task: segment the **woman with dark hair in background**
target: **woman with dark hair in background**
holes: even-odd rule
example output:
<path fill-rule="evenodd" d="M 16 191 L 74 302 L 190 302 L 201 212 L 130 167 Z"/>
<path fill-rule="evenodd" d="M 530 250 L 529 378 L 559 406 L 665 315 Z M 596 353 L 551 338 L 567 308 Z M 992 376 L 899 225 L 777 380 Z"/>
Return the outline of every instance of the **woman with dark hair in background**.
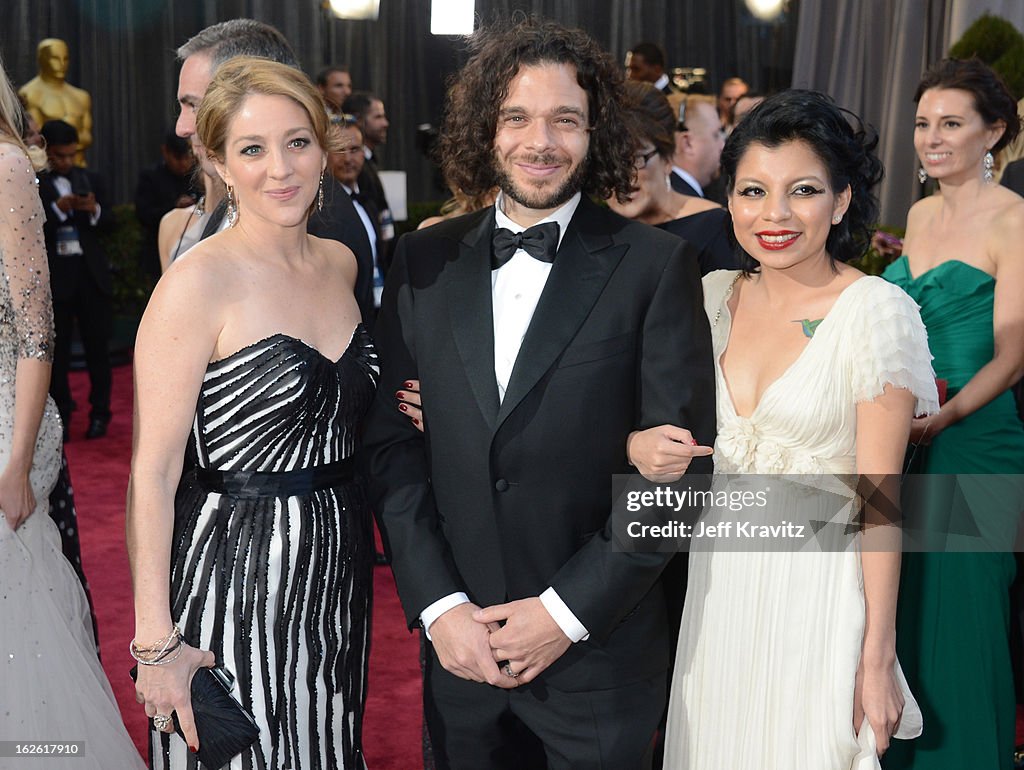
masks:
<path fill-rule="evenodd" d="M 1015 568 L 1012 550 L 1020 509 L 1021 490 L 1015 482 L 1024 472 L 1024 431 L 1009 388 L 1024 374 L 1024 200 L 991 180 L 992 157 L 1021 130 L 1014 99 L 994 72 L 976 60 L 945 60 L 926 73 L 918 87 L 914 143 L 925 176 L 938 180 L 940 194 L 918 201 L 909 212 L 903 255 L 882 276 L 907 291 L 920 306 L 938 376 L 946 381 L 946 401 L 936 414 L 913 421 L 913 471 L 931 474 L 1001 474 L 985 477 L 960 476 L 957 485 L 986 540 L 1002 544 L 995 553 L 908 553 L 905 560 L 898 625 L 901 657 L 925 715 L 925 734 L 914 746 L 899 746 L 887 767 L 934 770 L 1005 770 L 1013 766 L 1015 707 L 1009 648 L 1009 590 Z"/>
<path fill-rule="evenodd" d="M 731 269 L 739 266 L 728 236 L 728 214 L 722 207 L 711 201 L 675 192 L 670 185 L 676 119 L 665 95 L 648 83 L 639 81 L 627 81 L 625 87 L 633 107 L 631 114 L 643 143 L 636 151 L 634 188 L 626 200 L 621 202 L 614 194 L 607 200 L 609 207 L 623 216 L 657 226 L 688 241 L 696 249 L 702 276 L 716 269 Z"/>
<path fill-rule="evenodd" d="M 871 188 L 882 178 L 872 139 L 853 127 L 828 97 L 811 91 L 788 91 L 768 98 L 735 127 L 722 154 L 735 236 L 744 253 L 744 271 L 717 271 L 704 277 L 705 308 L 711 322 L 717 373 L 718 436 L 714 449 L 716 472 L 771 488 L 773 511 L 798 515 L 789 494 L 806 509 L 808 503 L 780 474 L 807 474 L 833 490 L 839 474 L 898 476 L 913 414 L 933 412 L 938 406 L 924 329 L 914 304 L 901 290 L 844 264 L 862 253 L 878 210 Z M 902 676 L 895 654 L 895 612 L 900 560 L 898 533 L 890 526 L 870 526 L 849 538 L 849 510 L 844 508 L 843 539 L 829 547 L 814 541 L 799 551 L 781 548 L 695 548 L 690 555 L 689 577 L 669 710 L 665 767 L 714 770 L 751 766 L 767 770 L 863 770 L 875 768 L 891 737 L 909 738 L 920 732 L 920 714 Z M 679 473 L 677 446 L 661 427 L 632 435 L 628 447 L 630 459 L 648 478 Z M 730 512 L 712 509 L 705 514 L 711 523 Z"/>

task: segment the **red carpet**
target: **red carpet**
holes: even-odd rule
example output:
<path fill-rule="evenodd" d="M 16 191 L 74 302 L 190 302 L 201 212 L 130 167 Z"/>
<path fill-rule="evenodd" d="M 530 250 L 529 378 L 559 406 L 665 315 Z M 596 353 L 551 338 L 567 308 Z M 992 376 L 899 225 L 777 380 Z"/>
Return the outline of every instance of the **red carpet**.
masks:
<path fill-rule="evenodd" d="M 79 520 L 83 565 L 89 580 L 99 626 L 102 659 L 127 726 L 141 753 L 145 756 L 146 721 L 142 708 L 135 702 L 132 684 L 127 673 L 133 663 L 127 651 L 134 627 L 130 575 L 124 538 L 124 506 L 131 451 L 132 383 L 130 366 L 115 368 L 112 407 L 114 415 L 108 435 L 103 439 L 84 441 L 88 407 L 88 382 L 85 373 L 72 373 L 72 390 L 80 408 L 73 416 L 70 441 L 66 447 Z M 421 692 L 417 637 L 407 632 L 389 568 L 379 566 L 375 571 L 373 632 L 368 701 L 363 734 L 363 741 L 369 770 L 409 770 L 421 766 Z"/>

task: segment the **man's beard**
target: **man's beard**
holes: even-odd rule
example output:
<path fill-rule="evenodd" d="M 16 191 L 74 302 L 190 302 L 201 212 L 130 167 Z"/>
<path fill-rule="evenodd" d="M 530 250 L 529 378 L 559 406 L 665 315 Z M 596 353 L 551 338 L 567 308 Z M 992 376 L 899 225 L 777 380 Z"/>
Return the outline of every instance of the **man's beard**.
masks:
<path fill-rule="evenodd" d="M 582 189 L 587 170 L 587 159 L 580 162 L 565 179 L 559 187 L 552 191 L 517 186 L 497 156 L 493 159 L 497 185 L 502 192 L 517 203 L 529 209 L 546 210 L 558 208 L 569 200 Z M 558 158 L 548 155 L 543 155 L 527 158 L 532 163 L 545 164 L 557 162 Z"/>

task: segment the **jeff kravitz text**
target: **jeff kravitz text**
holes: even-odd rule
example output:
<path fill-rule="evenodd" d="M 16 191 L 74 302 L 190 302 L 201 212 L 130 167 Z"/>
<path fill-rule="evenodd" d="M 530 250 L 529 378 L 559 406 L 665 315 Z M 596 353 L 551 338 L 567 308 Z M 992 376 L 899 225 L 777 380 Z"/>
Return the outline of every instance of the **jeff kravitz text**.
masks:
<path fill-rule="evenodd" d="M 686 539 L 695 538 L 728 538 L 771 539 L 800 539 L 804 537 L 805 525 L 784 521 L 771 525 L 757 524 L 747 521 L 729 521 L 712 524 L 700 520 L 694 525 L 676 521 L 652 525 L 634 521 L 627 524 L 627 533 L 630 537 L 678 538 Z"/>

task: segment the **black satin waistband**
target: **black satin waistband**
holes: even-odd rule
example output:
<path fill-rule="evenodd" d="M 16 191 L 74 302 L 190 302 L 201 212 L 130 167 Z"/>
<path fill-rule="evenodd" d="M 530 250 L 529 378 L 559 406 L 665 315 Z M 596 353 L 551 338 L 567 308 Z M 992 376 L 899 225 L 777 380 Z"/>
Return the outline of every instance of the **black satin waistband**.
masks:
<path fill-rule="evenodd" d="M 240 498 L 303 496 L 352 481 L 355 475 L 355 463 L 351 457 L 336 462 L 314 467 L 278 472 L 221 471 L 198 467 L 191 471 L 199 485 L 208 492 L 224 494 Z"/>

